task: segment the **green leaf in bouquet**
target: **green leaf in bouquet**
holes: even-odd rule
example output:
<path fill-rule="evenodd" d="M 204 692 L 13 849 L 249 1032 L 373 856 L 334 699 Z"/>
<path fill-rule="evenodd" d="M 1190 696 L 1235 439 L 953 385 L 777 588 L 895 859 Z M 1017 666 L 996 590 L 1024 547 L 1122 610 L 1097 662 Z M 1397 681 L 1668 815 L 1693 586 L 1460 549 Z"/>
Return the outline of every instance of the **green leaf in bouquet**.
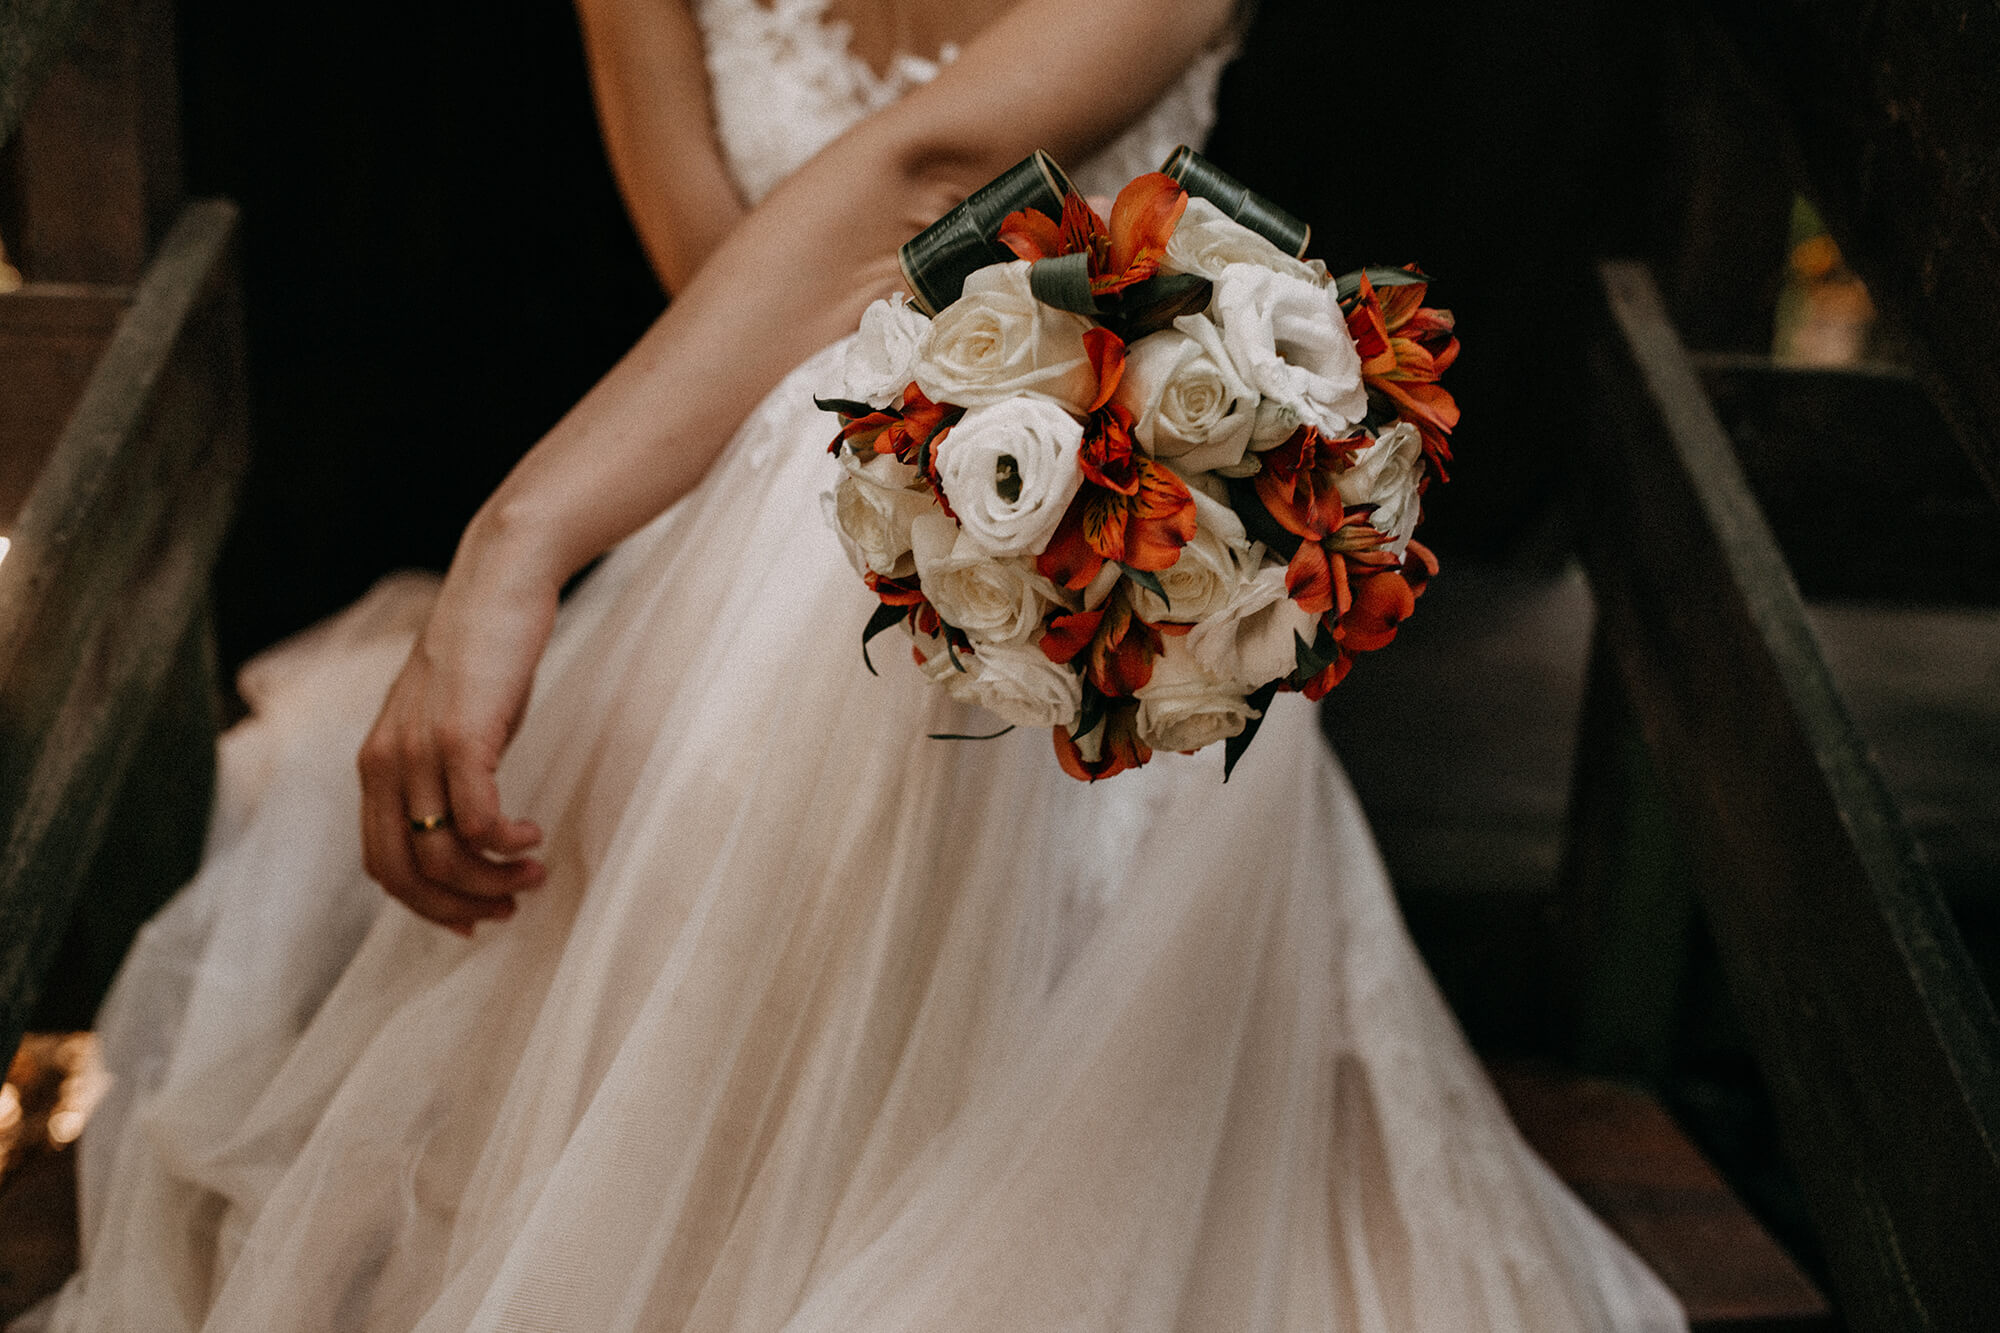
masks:
<path fill-rule="evenodd" d="M 1304 539 L 1280 525 L 1264 505 L 1256 490 L 1253 477 L 1227 478 L 1230 505 L 1244 524 L 1248 536 L 1288 562 L 1296 552 Z"/>
<path fill-rule="evenodd" d="M 1336 282 L 1336 292 L 1338 299 L 1344 302 L 1358 295 L 1363 273 L 1372 286 L 1379 288 L 1430 283 L 1431 279 L 1424 273 L 1403 268 L 1386 266 L 1368 266 L 1363 269 L 1344 274 Z"/>
<path fill-rule="evenodd" d="M 1138 569 L 1121 563 L 1121 567 L 1128 578 L 1137 585 L 1160 599 L 1161 603 L 1171 611 L 1171 602 L 1161 582 L 1156 573 Z"/>
<path fill-rule="evenodd" d="M 1380 391 L 1370 390 L 1368 394 L 1368 409 L 1361 424 L 1370 433 L 1378 436 L 1399 419 L 1400 411 L 1394 401 Z"/>
<path fill-rule="evenodd" d="M 981 741 L 997 739 L 1016 729 L 1015 725 L 1011 724 L 998 731 L 982 735 L 951 733 L 927 733 L 928 739 L 939 740 L 952 740 Z"/>
<path fill-rule="evenodd" d="M 1037 260 L 1030 266 L 1029 277 L 1032 294 L 1042 303 L 1067 312 L 1093 317 L 1098 314 L 1098 303 L 1092 292 L 1088 266 L 1089 256 L 1079 250 L 1069 254 Z"/>
<path fill-rule="evenodd" d="M 1187 145 L 1178 146 L 1161 167 L 1161 171 L 1182 185 L 1190 195 L 1206 199 L 1228 217 L 1269 240 L 1280 249 L 1295 257 L 1302 257 L 1310 242 L 1310 227 L 1219 168 Z"/>
<path fill-rule="evenodd" d="M 870 660 L 868 646 L 873 637 L 901 622 L 908 615 L 909 607 L 881 603 L 877 607 L 864 628 L 862 636 L 862 648 L 865 665 L 872 675 L 880 675 Z"/>
<path fill-rule="evenodd" d="M 1006 216 L 1031 207 L 1052 218 L 1060 217 L 1065 196 L 1075 190 L 1065 173 L 1045 151 L 1039 150 L 976 191 L 899 249 L 899 263 L 916 308 L 924 315 L 933 316 L 959 298 L 966 276 L 984 266 L 1012 261 L 1015 255 L 996 238 Z"/>
<path fill-rule="evenodd" d="M 1295 671 L 1292 677 L 1294 687 L 1302 687 L 1335 661 L 1340 650 L 1323 621 L 1318 626 L 1314 641 L 1309 645 L 1295 629 Z"/>
<path fill-rule="evenodd" d="M 958 655 L 957 647 L 949 627 L 946 627 L 943 634 L 948 656 L 955 670 L 963 674 L 969 674 L 963 664 Z"/>
<path fill-rule="evenodd" d="M 1224 768 L 1224 781 L 1227 782 L 1238 762 L 1258 731 L 1281 682 L 1274 680 L 1247 695 L 1246 703 L 1256 714 L 1247 720 L 1243 730 L 1225 741 Z"/>
<path fill-rule="evenodd" d="M 851 418 L 858 418 L 870 415 L 879 410 L 863 402 L 834 398 L 821 398 L 816 396 L 812 399 L 819 410 Z"/>
<path fill-rule="evenodd" d="M 1212 295 L 1212 282 L 1197 274 L 1157 274 L 1127 288 L 1115 298 L 1105 301 L 1105 322 L 1129 344 L 1152 333 L 1171 327 L 1177 317 L 1200 314 L 1208 308 Z"/>
<path fill-rule="evenodd" d="M 1078 719 L 1072 735 L 1077 741 L 1088 735 L 1104 722 L 1108 706 L 1106 698 L 1090 681 L 1086 675 L 1082 685 L 1081 704 Z"/>

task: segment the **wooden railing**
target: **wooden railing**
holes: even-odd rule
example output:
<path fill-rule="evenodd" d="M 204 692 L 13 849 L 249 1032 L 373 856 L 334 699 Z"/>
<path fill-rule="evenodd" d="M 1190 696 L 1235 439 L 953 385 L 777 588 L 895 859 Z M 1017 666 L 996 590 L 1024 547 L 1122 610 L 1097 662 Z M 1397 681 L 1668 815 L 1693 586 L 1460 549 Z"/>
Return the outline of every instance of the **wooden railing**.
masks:
<path fill-rule="evenodd" d="M 28 282 L 0 299 L 0 528 L 11 544 L 0 564 L 0 1055 L 10 1055 L 29 1016 L 83 1026 L 135 928 L 190 871 L 199 855 L 210 792 L 218 706 L 206 586 L 248 454 L 240 301 L 232 264 L 237 213 L 226 201 L 180 205 L 171 7 L 160 0 L 98 0 L 87 24 L 74 31 L 85 5 L 51 3 L 8 8 L 0 79 L 0 133 L 12 129 L 3 231 Z"/>
<path fill-rule="evenodd" d="M 1770 322 L 1769 295 L 1744 275 L 1764 270 L 1796 189 L 1814 200 L 1895 327 L 1953 458 L 1925 475 L 1921 506 L 1891 492 L 1874 496 L 1881 532 L 1851 523 L 1867 495 L 1820 505 L 1820 526 L 1849 521 L 1846 539 L 1802 552 L 1814 582 L 1872 597 L 1925 584 L 1883 577 L 1900 560 L 1938 563 L 1937 598 L 2000 606 L 2000 588 L 1950 573 L 1955 554 L 1993 551 L 2000 492 L 2000 171 L 1999 11 L 1989 4 L 1819 3 L 1732 6 L 1717 2 L 1672 6 L 1660 28 L 1680 135 L 1665 155 L 1684 167 L 1663 194 L 1669 242 L 1652 262 L 1602 265 L 1586 419 L 1575 454 L 1577 532 L 1599 611 L 1596 680 L 1581 750 L 1572 870 L 1607 927 L 1594 1013 L 1623 1013 L 1641 1034 L 1663 1014 L 1660 955 L 1678 949 L 1689 927 L 1679 894 L 1691 882 L 1779 1121 L 1846 1321 L 1858 1329 L 1962 1329 L 1988 1326 L 2000 1296 L 2000 1021 L 1931 876 L 1828 671 L 1790 566 L 1710 398 L 1712 390 L 1791 397 L 1793 419 L 1842 411 L 1853 418 L 1756 459 L 1764 493 L 1803 493 L 1856 470 L 1895 478 L 1915 422 L 1906 382 L 1873 370 L 1790 378 L 1742 349 Z M 1814 446 L 1841 459 L 1816 472 Z M 1683 339 L 1729 355 L 1696 357 Z"/>

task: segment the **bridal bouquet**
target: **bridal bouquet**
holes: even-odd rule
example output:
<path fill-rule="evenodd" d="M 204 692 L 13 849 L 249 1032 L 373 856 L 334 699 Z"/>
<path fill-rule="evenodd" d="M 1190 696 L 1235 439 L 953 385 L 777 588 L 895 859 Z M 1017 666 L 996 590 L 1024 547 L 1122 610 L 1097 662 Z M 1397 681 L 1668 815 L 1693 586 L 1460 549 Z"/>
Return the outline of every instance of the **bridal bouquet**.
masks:
<path fill-rule="evenodd" d="M 1147 763 L 1155 749 L 1193 751 L 1223 740 L 1227 776 L 1277 690 L 1319 699 L 1345 676 L 1357 655 L 1388 644 L 1437 564 L 1413 536 L 1428 480 L 1442 474 L 1458 409 L 1437 380 L 1458 353 L 1450 312 L 1424 306 L 1427 279 L 1415 269 L 1364 269 L 1336 279 L 1302 254 L 1307 229 L 1184 148 L 1162 170 L 1131 181 L 1103 220 L 1043 153 L 1030 158 L 903 249 L 913 298 L 875 302 L 848 349 L 841 387 L 818 403 L 841 420 L 832 448 L 843 471 L 827 505 L 852 564 L 881 602 L 862 639 L 901 625 L 925 677 L 1012 724 L 1052 727 L 1058 762 L 1074 777 L 1093 781 Z"/>

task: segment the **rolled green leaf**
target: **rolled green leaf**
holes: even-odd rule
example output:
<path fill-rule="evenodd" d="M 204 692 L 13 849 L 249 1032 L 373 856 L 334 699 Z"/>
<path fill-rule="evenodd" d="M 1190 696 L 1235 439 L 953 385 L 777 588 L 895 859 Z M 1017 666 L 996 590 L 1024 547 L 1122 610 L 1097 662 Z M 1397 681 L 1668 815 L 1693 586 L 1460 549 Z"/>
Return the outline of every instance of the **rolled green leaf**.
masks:
<path fill-rule="evenodd" d="M 1000 226 L 1010 213 L 1034 207 L 1054 219 L 1060 219 L 1064 194 L 1074 189 L 1066 175 L 1047 152 L 1038 149 L 1023 161 L 979 189 L 899 250 L 899 261 L 914 304 L 926 315 L 934 315 L 957 299 L 969 274 L 981 268 L 1013 260 L 1016 256 L 996 239 Z"/>
<path fill-rule="evenodd" d="M 1098 303 L 1092 292 L 1088 266 L 1089 256 L 1081 251 L 1035 261 L 1029 271 L 1031 293 L 1042 303 L 1067 312 L 1094 317 L 1098 312 Z"/>
<path fill-rule="evenodd" d="M 1177 148 L 1160 170 L 1181 184 L 1192 195 L 1208 200 L 1230 218 L 1249 228 L 1295 257 L 1302 257 L 1310 241 L 1310 227 L 1225 173 L 1186 145 Z"/>
<path fill-rule="evenodd" d="M 1208 279 L 1196 275 L 1159 273 L 1127 288 L 1121 293 L 1099 301 L 1099 318 L 1129 344 L 1152 333 L 1172 326 L 1176 316 L 1201 314 L 1210 304 L 1213 286 Z"/>

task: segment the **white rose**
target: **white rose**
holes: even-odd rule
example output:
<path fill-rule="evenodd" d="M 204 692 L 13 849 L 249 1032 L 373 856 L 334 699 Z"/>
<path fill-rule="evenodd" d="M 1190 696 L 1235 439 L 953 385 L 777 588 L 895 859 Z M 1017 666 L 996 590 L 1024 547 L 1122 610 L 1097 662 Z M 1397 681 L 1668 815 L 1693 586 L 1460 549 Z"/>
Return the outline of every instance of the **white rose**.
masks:
<path fill-rule="evenodd" d="M 922 339 L 929 328 L 929 321 L 906 303 L 902 292 L 889 299 L 873 302 L 863 314 L 858 331 L 848 344 L 844 355 L 841 397 L 880 409 L 890 406 L 912 380 Z"/>
<path fill-rule="evenodd" d="M 1188 651 L 1209 673 L 1253 688 L 1293 673 L 1296 666 L 1295 634 L 1311 643 L 1317 633 L 1316 618 L 1299 607 L 1286 593 L 1286 567 L 1271 564 L 1239 583 L 1230 600 L 1197 625 L 1184 637 Z"/>
<path fill-rule="evenodd" d="M 981 645 L 1025 642 L 1039 627 L 1046 610 L 1062 601 L 1062 594 L 1051 581 L 1037 573 L 1031 557 L 991 557 L 965 538 L 958 525 L 939 510 L 918 516 L 912 527 L 913 556 L 926 598 L 946 622 L 964 631 Z"/>
<path fill-rule="evenodd" d="M 1208 316 L 1220 323 L 1222 341 L 1239 374 L 1262 396 L 1251 447 L 1267 448 L 1282 442 L 1301 423 L 1313 425 L 1330 437 L 1340 436 L 1366 415 L 1367 403 L 1359 358 L 1340 311 L 1335 290 L 1251 264 L 1231 264 L 1216 282 Z"/>
<path fill-rule="evenodd" d="M 1052 662 L 1036 646 L 983 645 L 975 653 L 959 655 L 967 670 L 942 678 L 954 699 L 979 705 L 1006 721 L 1020 726 L 1045 727 L 1074 724 L 1081 709 L 1082 677 L 1070 667 Z"/>
<path fill-rule="evenodd" d="M 1194 474 L 1241 462 L 1256 420 L 1259 395 L 1237 371 L 1214 324 L 1200 315 L 1177 318 L 1174 329 L 1156 332 L 1131 344 L 1115 400 L 1135 415 L 1134 434 L 1141 445 L 1158 458 L 1173 459 L 1177 471 Z"/>
<path fill-rule="evenodd" d="M 845 473 L 826 502 L 827 513 L 856 572 L 864 576 L 870 571 L 890 577 L 907 577 L 912 571 L 911 523 L 924 512 L 941 514 L 929 492 L 917 484 L 916 469 L 889 456 L 862 457 L 845 453 L 841 459 Z"/>
<path fill-rule="evenodd" d="M 1083 427 L 1061 407 L 1034 398 L 1013 398 L 970 410 L 935 445 L 934 464 L 940 484 L 966 535 L 990 556 L 1038 554 L 1044 550 L 1083 479 L 1078 462 Z"/>
<path fill-rule="evenodd" d="M 1247 706 L 1244 689 L 1231 680 L 1218 678 L 1204 669 L 1178 639 L 1169 637 L 1160 656 L 1154 660 L 1151 680 L 1136 692 L 1139 705 L 1135 721 L 1140 739 L 1157 750 L 1193 751 L 1238 734 L 1258 711 Z"/>
<path fill-rule="evenodd" d="M 1049 307 L 1035 298 L 1030 287 L 1026 260 L 980 268 L 966 279 L 961 297 L 937 315 L 924 333 L 917 364 L 911 376 L 930 400 L 968 407 L 995 404 L 1025 395 L 1043 398 L 1082 413 L 1096 395 L 1097 377 L 1081 338 L 1092 325 L 1083 317 Z"/>
<path fill-rule="evenodd" d="M 1336 475 L 1336 484 L 1344 506 L 1376 504 L 1370 523 L 1390 539 L 1386 547 L 1400 556 L 1406 548 L 1420 516 L 1419 484 L 1423 474 L 1422 432 L 1412 423 L 1399 422 L 1369 445 L 1354 454 L 1352 467 Z"/>
<path fill-rule="evenodd" d="M 1230 263 L 1251 263 L 1307 281 L 1314 280 L 1313 269 L 1305 262 L 1290 256 L 1259 234 L 1226 216 L 1216 205 L 1206 199 L 1190 196 L 1187 207 L 1169 240 L 1165 255 L 1165 267 L 1170 271 L 1196 274 L 1214 281 Z"/>
<path fill-rule="evenodd" d="M 1198 489 L 1190 488 L 1197 516 L 1196 536 L 1182 548 L 1174 565 L 1155 574 L 1168 597 L 1165 607 L 1151 591 L 1134 587 L 1136 604 L 1142 616 L 1150 621 L 1197 622 L 1223 608 L 1233 596 L 1244 577 L 1242 561 L 1250 546 L 1242 522 L 1231 509 Z"/>

